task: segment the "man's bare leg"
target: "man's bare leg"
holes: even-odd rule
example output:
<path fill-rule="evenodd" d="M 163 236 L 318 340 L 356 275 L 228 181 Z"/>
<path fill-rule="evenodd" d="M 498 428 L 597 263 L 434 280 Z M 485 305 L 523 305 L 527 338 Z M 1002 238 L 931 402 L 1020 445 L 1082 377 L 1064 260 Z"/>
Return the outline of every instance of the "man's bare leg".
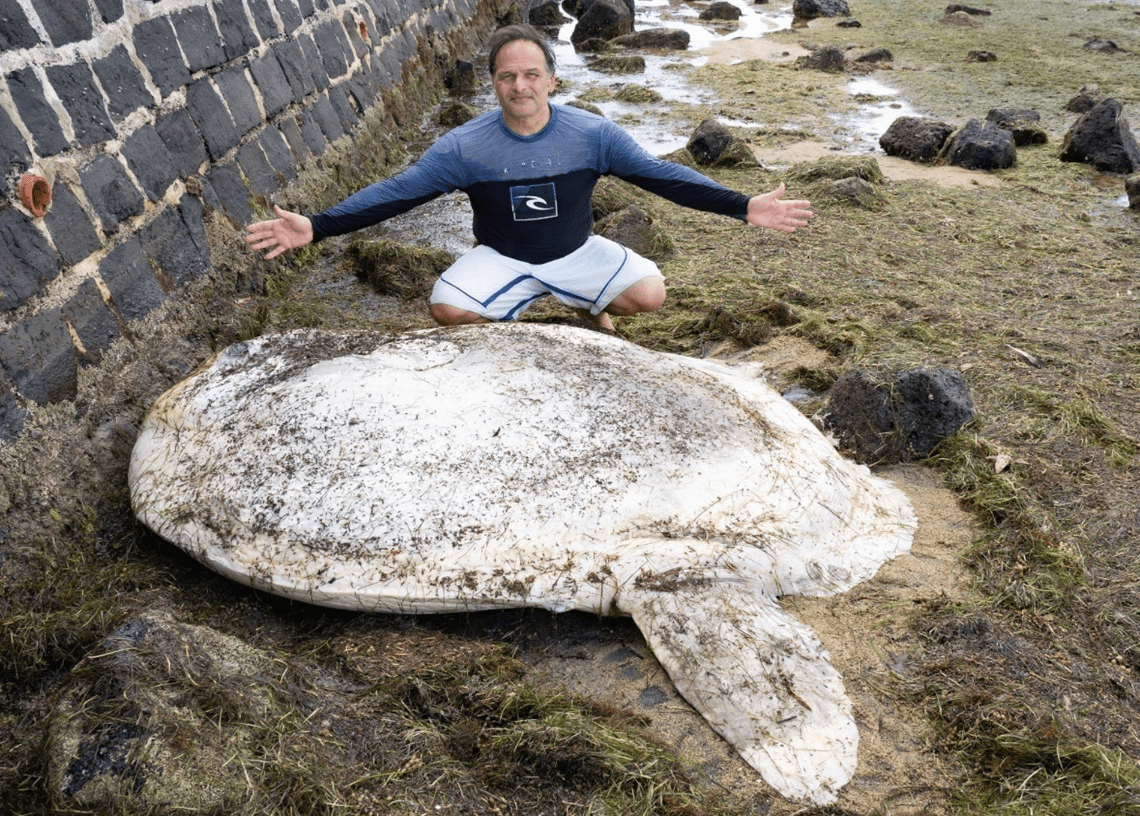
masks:
<path fill-rule="evenodd" d="M 656 310 L 663 305 L 666 295 L 666 291 L 663 278 L 651 276 L 640 279 L 621 293 L 598 315 L 592 315 L 588 309 L 575 310 L 584 319 L 595 323 L 601 328 L 613 331 L 613 325 L 610 315 L 627 316 Z"/>
<path fill-rule="evenodd" d="M 663 304 L 666 297 L 666 290 L 663 278 L 651 276 L 640 279 L 622 292 L 606 307 L 605 312 L 617 316 L 628 316 L 658 310 Z"/>
<path fill-rule="evenodd" d="M 663 279 L 655 276 L 649 276 L 639 280 L 618 295 L 601 313 L 594 315 L 587 309 L 579 309 L 575 310 L 583 319 L 594 323 L 600 328 L 613 331 L 614 327 L 610 315 L 627 316 L 655 310 L 661 307 L 666 297 L 666 291 Z M 430 310 L 431 316 L 441 325 L 449 326 L 490 322 L 487 318 L 459 307 L 441 303 L 431 304 Z"/>
<path fill-rule="evenodd" d="M 488 319 L 471 311 L 447 304 L 437 303 L 430 306 L 430 313 L 433 319 L 441 325 L 450 326 L 492 322 Z"/>

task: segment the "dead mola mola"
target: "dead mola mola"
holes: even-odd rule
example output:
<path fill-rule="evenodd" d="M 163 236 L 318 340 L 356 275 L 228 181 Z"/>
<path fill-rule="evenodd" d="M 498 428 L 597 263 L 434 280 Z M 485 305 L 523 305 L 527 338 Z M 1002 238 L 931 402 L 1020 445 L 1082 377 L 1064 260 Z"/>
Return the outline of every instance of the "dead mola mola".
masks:
<path fill-rule="evenodd" d="M 856 766 L 858 734 L 841 678 L 814 632 L 779 608 L 781 594 L 828 595 L 849 589 L 910 546 L 917 520 L 901 491 L 841 456 L 815 427 L 765 383 L 721 364 L 649 351 L 613 336 L 564 326 L 497 324 L 392 335 L 297 331 L 235 344 L 158 400 L 147 416 L 133 452 L 129 477 L 134 510 L 146 526 L 236 582 L 315 604 L 369 611 L 423 613 L 525 606 L 631 615 L 682 695 L 783 795 L 823 803 L 834 801 Z"/>

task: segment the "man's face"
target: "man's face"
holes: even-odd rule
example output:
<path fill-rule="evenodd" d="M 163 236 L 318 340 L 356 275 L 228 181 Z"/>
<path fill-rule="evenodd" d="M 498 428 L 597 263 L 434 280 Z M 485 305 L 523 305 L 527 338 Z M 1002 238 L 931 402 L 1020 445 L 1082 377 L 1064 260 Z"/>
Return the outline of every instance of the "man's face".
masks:
<path fill-rule="evenodd" d="M 520 133 L 532 133 L 544 126 L 548 115 L 548 95 L 553 90 L 555 79 L 548 71 L 542 50 L 534 43 L 524 40 L 517 40 L 506 44 L 498 51 L 493 79 L 494 90 L 508 126 Z"/>

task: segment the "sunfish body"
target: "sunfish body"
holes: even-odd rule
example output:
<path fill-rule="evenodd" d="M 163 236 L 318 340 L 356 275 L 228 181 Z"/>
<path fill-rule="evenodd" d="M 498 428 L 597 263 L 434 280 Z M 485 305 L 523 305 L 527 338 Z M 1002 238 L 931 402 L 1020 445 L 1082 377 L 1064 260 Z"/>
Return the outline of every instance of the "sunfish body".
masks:
<path fill-rule="evenodd" d="M 843 459 L 813 425 L 766 384 L 721 364 L 653 352 L 611 336 L 558 325 L 498 324 L 399 335 L 290 332 L 236 344 L 159 399 L 147 416 L 133 453 L 129 478 L 134 511 L 146 525 L 215 570 L 241 583 L 315 604 L 368 611 L 424 613 L 525 606 L 631 615 L 682 695 L 784 796 L 821 803 L 834 801 L 856 766 L 858 734 L 840 676 L 813 631 L 779 608 L 777 597 L 790 594 L 820 596 L 845 591 L 909 548 L 917 521 L 904 494 L 863 467 Z"/>

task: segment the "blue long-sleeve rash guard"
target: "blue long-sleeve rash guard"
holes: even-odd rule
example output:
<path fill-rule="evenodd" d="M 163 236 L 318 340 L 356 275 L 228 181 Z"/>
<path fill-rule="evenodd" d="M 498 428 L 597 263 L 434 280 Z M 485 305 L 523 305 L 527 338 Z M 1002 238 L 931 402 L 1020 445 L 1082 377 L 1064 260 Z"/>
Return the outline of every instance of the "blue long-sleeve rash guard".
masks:
<path fill-rule="evenodd" d="M 527 137 L 516 134 L 505 125 L 500 110 L 488 112 L 442 136 L 413 166 L 398 175 L 371 185 L 331 208 L 311 217 L 315 240 L 371 226 L 449 192 L 461 190 L 469 196 L 473 211 L 474 238 L 504 255 L 530 263 L 545 263 L 565 256 L 579 248 L 594 231 L 590 197 L 601 175 L 614 175 L 683 206 L 745 220 L 748 197 L 725 187 L 689 168 L 651 156 L 622 129 L 606 119 L 572 107 L 551 104 L 551 119 L 541 132 Z"/>

